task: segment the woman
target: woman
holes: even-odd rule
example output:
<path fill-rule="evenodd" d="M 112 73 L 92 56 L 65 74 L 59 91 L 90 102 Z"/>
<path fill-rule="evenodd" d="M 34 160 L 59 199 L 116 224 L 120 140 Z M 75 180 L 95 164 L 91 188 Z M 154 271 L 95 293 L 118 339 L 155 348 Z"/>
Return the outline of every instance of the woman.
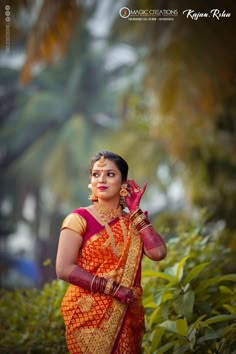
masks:
<path fill-rule="evenodd" d="M 141 190 L 134 180 L 127 180 L 128 166 L 125 160 L 118 155 L 108 151 L 98 153 L 92 161 L 90 170 L 92 194 L 90 198 L 93 203 L 87 207 L 77 209 L 67 216 L 63 222 L 59 241 L 56 265 L 57 276 L 70 284 L 61 306 L 66 328 L 67 345 L 71 354 L 87 353 L 92 354 L 128 353 L 133 354 L 141 353 L 141 344 L 144 331 L 144 316 L 143 307 L 141 302 L 142 290 L 140 283 L 141 279 L 141 261 L 143 253 L 152 259 L 157 261 L 166 257 L 166 246 L 160 235 L 154 230 L 147 217 L 139 207 L 141 198 L 146 188 L 146 183 Z M 124 201 L 129 210 L 128 214 L 124 210 Z"/>

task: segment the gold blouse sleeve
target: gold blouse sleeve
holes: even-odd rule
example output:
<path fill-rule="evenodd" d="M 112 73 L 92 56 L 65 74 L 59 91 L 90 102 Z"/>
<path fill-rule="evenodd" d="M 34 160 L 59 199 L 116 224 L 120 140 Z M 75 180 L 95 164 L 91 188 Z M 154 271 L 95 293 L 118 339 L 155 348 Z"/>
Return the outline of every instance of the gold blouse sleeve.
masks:
<path fill-rule="evenodd" d="M 71 213 L 65 218 L 62 224 L 61 230 L 65 229 L 66 228 L 70 229 L 76 232 L 82 236 L 83 236 L 86 231 L 86 227 L 87 225 L 86 221 L 83 217 L 78 214 L 74 213 Z"/>

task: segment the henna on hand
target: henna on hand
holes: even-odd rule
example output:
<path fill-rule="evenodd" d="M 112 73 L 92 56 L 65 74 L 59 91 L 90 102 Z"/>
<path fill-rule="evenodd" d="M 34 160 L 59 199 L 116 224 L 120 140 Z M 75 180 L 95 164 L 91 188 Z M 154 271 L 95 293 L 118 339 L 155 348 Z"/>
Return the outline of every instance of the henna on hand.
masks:
<path fill-rule="evenodd" d="M 146 250 L 148 250 L 159 247 L 165 245 L 165 243 L 161 236 L 155 231 L 151 225 L 150 226 L 152 227 L 148 227 L 140 231 L 140 235 L 144 243 L 144 246 Z"/>
<path fill-rule="evenodd" d="M 116 293 L 115 296 L 118 300 L 125 304 L 129 304 L 134 302 L 136 299 L 135 293 L 134 293 L 133 289 L 128 288 L 126 287 L 120 286 L 120 287 Z"/>
<path fill-rule="evenodd" d="M 127 180 L 126 185 L 127 183 L 127 189 L 129 193 L 128 196 L 125 197 L 125 202 L 127 206 L 131 213 L 139 209 L 139 205 L 142 197 L 146 189 L 147 184 L 145 183 L 142 189 L 139 186 L 134 180 Z"/>
<path fill-rule="evenodd" d="M 78 266 L 76 266 L 69 275 L 68 280 L 71 284 L 82 287 L 84 289 L 92 291 L 90 292 L 95 292 L 104 293 L 105 287 L 106 289 L 107 279 L 103 278 L 104 277 L 99 277 L 85 270 Z"/>

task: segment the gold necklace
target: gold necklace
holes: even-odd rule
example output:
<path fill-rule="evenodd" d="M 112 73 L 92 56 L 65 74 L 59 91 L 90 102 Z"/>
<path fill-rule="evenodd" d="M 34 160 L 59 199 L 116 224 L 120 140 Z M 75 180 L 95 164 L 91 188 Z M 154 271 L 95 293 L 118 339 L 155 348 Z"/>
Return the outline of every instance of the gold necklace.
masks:
<path fill-rule="evenodd" d="M 117 209 L 110 209 L 105 207 L 98 202 L 97 201 L 94 205 L 101 219 L 104 223 L 106 223 L 112 220 L 117 217 L 120 217 L 122 214 L 122 209 L 120 205 Z"/>
<path fill-rule="evenodd" d="M 123 236 L 123 245 L 120 243 L 116 244 L 114 235 L 111 228 L 109 224 L 107 223 L 104 224 L 106 230 L 109 236 L 109 239 L 105 242 L 104 247 L 107 247 L 110 243 L 111 245 L 112 251 L 115 256 L 119 259 L 125 246 L 127 239 L 127 231 L 126 227 L 124 223 L 123 217 L 122 216 L 119 220 L 120 225 L 121 225 Z"/>
<path fill-rule="evenodd" d="M 98 202 L 94 204 L 94 205 L 100 217 L 104 223 L 105 228 L 109 236 L 109 239 L 105 242 L 104 247 L 107 247 L 110 243 L 111 245 L 112 251 L 114 255 L 118 258 L 121 256 L 123 247 L 126 243 L 127 239 L 127 232 L 126 227 L 124 223 L 124 221 L 122 217 L 120 218 L 122 214 L 122 209 L 120 205 L 117 209 L 109 209 L 103 206 Z M 115 238 L 111 228 L 108 222 L 112 220 L 117 217 L 119 217 L 119 221 L 122 229 L 123 237 L 124 241 L 124 245 L 118 244 L 116 246 L 115 239 Z"/>

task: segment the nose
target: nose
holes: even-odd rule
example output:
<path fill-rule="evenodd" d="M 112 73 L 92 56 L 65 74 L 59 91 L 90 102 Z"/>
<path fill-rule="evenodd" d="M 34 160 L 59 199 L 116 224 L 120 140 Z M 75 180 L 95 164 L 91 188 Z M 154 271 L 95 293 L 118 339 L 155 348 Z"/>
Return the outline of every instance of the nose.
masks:
<path fill-rule="evenodd" d="M 105 173 L 101 173 L 99 177 L 99 182 L 103 183 L 107 180 L 106 179 Z"/>

